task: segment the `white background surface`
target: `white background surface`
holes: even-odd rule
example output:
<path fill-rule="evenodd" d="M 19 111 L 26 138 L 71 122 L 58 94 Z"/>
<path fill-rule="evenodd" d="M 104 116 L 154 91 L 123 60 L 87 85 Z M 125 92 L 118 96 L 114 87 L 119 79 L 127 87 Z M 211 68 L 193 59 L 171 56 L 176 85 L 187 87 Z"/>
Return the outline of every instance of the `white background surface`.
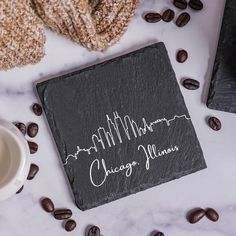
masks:
<path fill-rule="evenodd" d="M 0 203 L 0 234 L 4 236 L 26 236 L 30 235 L 41 236 L 59 236 L 68 234 L 63 229 L 61 223 L 42 210 L 39 203 L 40 197 L 47 196 L 53 199 L 57 207 L 67 207 L 72 209 L 74 213 L 73 218 L 78 222 L 78 228 L 69 235 L 84 235 L 85 230 L 88 225 L 93 224 L 100 226 L 103 236 L 122 236 L 150 235 L 155 230 L 163 231 L 167 236 L 229 236 L 236 235 L 236 137 L 236 114 L 231 114 L 208 109 L 205 104 L 216 49 L 225 0 L 204 0 L 205 8 L 200 12 L 194 12 L 188 9 L 192 17 L 191 22 L 185 27 L 180 29 L 172 23 L 160 22 L 156 24 L 149 24 L 142 20 L 143 12 L 154 10 L 161 12 L 170 6 L 178 15 L 180 11 L 173 6 L 170 0 L 143 0 L 140 5 L 132 22 L 127 32 L 119 43 L 104 53 L 98 52 L 90 52 L 68 40 L 51 32 L 47 31 L 46 57 L 39 64 L 5 72 L 0 72 L 0 116 L 11 121 L 21 121 L 27 123 L 33 121 L 38 123 L 40 127 L 39 135 L 34 139 L 39 145 L 39 152 L 32 156 L 32 161 L 40 166 L 40 171 L 34 180 L 27 182 L 22 193 Z M 153 188 L 85 212 L 78 210 L 74 204 L 63 173 L 58 156 L 44 117 L 36 117 L 30 110 L 31 104 L 37 100 L 32 88 L 32 83 L 39 79 L 52 77 L 54 74 L 77 68 L 128 52 L 140 47 L 158 41 L 163 41 L 166 45 L 178 82 L 184 77 L 189 77 L 199 80 L 202 87 L 196 91 L 189 91 L 180 86 L 182 91 L 204 153 L 208 168 L 195 174 Z M 220 222 L 214 223 L 204 219 L 196 225 L 190 225 L 185 218 L 185 214 L 191 209 L 198 206 L 216 208 L 220 214 Z M 210 114 L 219 117 L 223 126 L 221 131 L 215 132 L 208 127 L 206 119 Z M 186 49 L 189 53 L 189 60 L 183 64 L 178 64 L 175 60 L 176 51 L 181 48 Z"/>

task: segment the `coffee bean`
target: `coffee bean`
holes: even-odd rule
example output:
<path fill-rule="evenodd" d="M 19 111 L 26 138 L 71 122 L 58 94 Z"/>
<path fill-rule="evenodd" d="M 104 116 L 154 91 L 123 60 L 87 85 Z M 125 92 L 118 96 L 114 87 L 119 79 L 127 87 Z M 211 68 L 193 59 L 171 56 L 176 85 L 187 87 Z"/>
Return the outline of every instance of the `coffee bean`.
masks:
<path fill-rule="evenodd" d="M 169 22 L 173 20 L 175 16 L 175 14 L 173 10 L 169 9 L 167 9 L 162 15 L 162 20 L 166 22 Z"/>
<path fill-rule="evenodd" d="M 183 50 L 180 50 L 177 52 L 176 59 L 179 63 L 183 63 L 187 60 L 188 56 L 188 55 L 187 51 Z"/>
<path fill-rule="evenodd" d="M 189 5 L 191 8 L 198 11 L 203 9 L 203 3 L 199 0 L 190 0 Z"/>
<path fill-rule="evenodd" d="M 197 209 L 191 212 L 188 217 L 188 221 L 192 224 L 194 224 L 201 220 L 205 215 L 205 210 L 204 210 L 200 208 L 198 209 Z"/>
<path fill-rule="evenodd" d="M 144 17 L 145 20 L 149 23 L 156 23 L 160 21 L 161 19 L 161 15 L 158 13 L 147 13 Z"/>
<path fill-rule="evenodd" d="M 24 124 L 20 122 L 16 123 L 15 122 L 15 126 L 20 130 L 23 135 L 26 135 L 26 128 L 25 124 Z"/>
<path fill-rule="evenodd" d="M 68 220 L 65 224 L 65 230 L 68 232 L 73 231 L 76 227 L 77 224 L 76 223 L 73 219 Z"/>
<path fill-rule="evenodd" d="M 24 185 L 22 185 L 22 187 L 15 193 L 17 194 L 21 193 L 24 187 Z"/>
<path fill-rule="evenodd" d="M 88 236 L 100 236 L 100 228 L 96 226 L 92 226 L 89 230 L 88 232 Z"/>
<path fill-rule="evenodd" d="M 211 128 L 216 131 L 219 131 L 221 128 L 222 127 L 221 122 L 218 118 L 214 117 L 210 117 L 208 120 L 208 123 Z"/>
<path fill-rule="evenodd" d="M 206 215 L 208 219 L 214 222 L 218 221 L 219 217 L 219 214 L 216 212 L 217 211 L 211 208 L 208 208 L 206 211 Z"/>
<path fill-rule="evenodd" d="M 41 201 L 42 208 L 47 212 L 53 212 L 54 210 L 54 204 L 51 199 L 47 198 L 43 198 Z"/>
<path fill-rule="evenodd" d="M 27 132 L 28 136 L 32 138 L 36 136 L 38 132 L 39 128 L 37 124 L 35 123 L 31 123 L 28 125 Z"/>
<path fill-rule="evenodd" d="M 185 13 L 180 14 L 176 21 L 176 25 L 179 27 L 183 27 L 184 26 L 189 22 L 191 17 L 190 16 L 187 12 L 183 12 Z"/>
<path fill-rule="evenodd" d="M 30 150 L 30 153 L 33 154 L 37 152 L 38 150 L 38 144 L 34 142 L 28 141 L 28 145 Z"/>
<path fill-rule="evenodd" d="M 160 232 L 158 232 L 153 235 L 155 236 L 165 236 L 164 233 Z"/>
<path fill-rule="evenodd" d="M 28 180 L 32 180 L 38 172 L 39 171 L 39 167 L 35 164 L 31 164 L 29 173 L 28 174 L 27 178 Z"/>
<path fill-rule="evenodd" d="M 32 109 L 35 115 L 40 116 L 42 113 L 42 108 L 38 103 L 34 103 L 32 107 Z"/>
<path fill-rule="evenodd" d="M 196 90 L 200 87 L 200 83 L 196 80 L 192 79 L 185 79 L 183 82 L 183 86 L 187 89 L 192 90 Z"/>
<path fill-rule="evenodd" d="M 58 220 L 60 220 L 69 219 L 72 215 L 72 211 L 69 209 L 57 209 L 59 210 L 55 210 L 54 213 L 54 218 Z"/>
<path fill-rule="evenodd" d="M 185 0 L 174 0 L 174 2 L 173 2 L 176 7 L 183 10 L 187 8 L 187 1 Z"/>

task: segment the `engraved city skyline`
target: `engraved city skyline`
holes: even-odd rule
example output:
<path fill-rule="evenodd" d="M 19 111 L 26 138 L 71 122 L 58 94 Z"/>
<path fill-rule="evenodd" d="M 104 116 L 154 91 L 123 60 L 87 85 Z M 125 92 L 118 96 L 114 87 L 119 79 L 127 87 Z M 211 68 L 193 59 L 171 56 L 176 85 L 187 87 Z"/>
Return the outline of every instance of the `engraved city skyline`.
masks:
<path fill-rule="evenodd" d="M 120 116 L 116 110 L 113 114 L 113 121 L 106 113 L 107 125 L 107 130 L 103 127 L 99 127 L 96 132 L 91 136 L 91 140 L 93 144 L 88 148 L 77 146 L 77 151 L 73 154 L 69 154 L 65 160 L 64 165 L 67 165 L 70 158 L 77 160 L 81 152 L 85 152 L 89 155 L 91 155 L 92 151 L 97 152 L 100 146 L 104 149 L 109 148 L 116 145 L 116 141 L 118 138 L 118 142 L 121 143 L 123 142 L 124 138 L 128 139 L 129 141 L 133 138 L 140 137 L 149 133 L 153 133 L 155 125 L 159 124 L 164 123 L 168 126 L 170 126 L 172 122 L 177 119 L 181 119 L 183 118 L 187 120 L 192 120 L 184 114 L 182 115 L 176 115 L 170 119 L 163 118 L 157 119 L 148 123 L 145 118 L 142 118 L 141 125 L 138 125 L 137 122 L 131 119 L 129 115 L 125 115 L 122 119 Z M 122 133 L 125 135 L 122 138 Z"/>

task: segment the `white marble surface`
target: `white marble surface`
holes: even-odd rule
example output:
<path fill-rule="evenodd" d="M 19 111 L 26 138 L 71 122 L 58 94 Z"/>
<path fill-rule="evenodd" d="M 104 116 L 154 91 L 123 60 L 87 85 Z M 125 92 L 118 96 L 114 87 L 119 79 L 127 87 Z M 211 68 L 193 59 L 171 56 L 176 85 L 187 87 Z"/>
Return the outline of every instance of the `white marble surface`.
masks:
<path fill-rule="evenodd" d="M 143 0 L 138 8 L 137 13 L 127 32 L 119 44 L 114 46 L 104 53 L 96 52 L 89 52 L 85 49 L 51 32 L 47 32 L 46 57 L 39 64 L 5 72 L 0 72 L 0 116 L 11 121 L 21 121 L 25 122 L 36 121 L 40 127 L 40 133 L 35 139 L 39 144 L 39 152 L 32 157 L 32 161 L 40 166 L 40 172 L 33 181 L 28 181 L 22 193 L 0 203 L 0 236 L 26 236 L 30 235 L 59 236 L 68 234 L 61 228 L 61 223 L 41 210 L 39 199 L 44 196 L 49 196 L 54 200 L 57 207 L 67 207 L 71 208 L 78 223 L 78 228 L 69 235 L 83 235 L 86 228 L 90 223 L 100 226 L 103 235 L 117 236 L 121 235 L 134 236 L 139 235 L 150 236 L 153 230 L 161 230 L 168 236 L 229 236 L 236 235 L 236 170 L 236 114 L 225 113 L 211 110 L 206 107 L 205 103 L 218 37 L 224 4 L 225 0 L 205 0 L 205 9 L 197 13 L 190 10 L 193 19 L 186 27 L 179 29 L 172 23 L 168 24 L 163 22 L 155 24 L 148 24 L 142 20 L 142 14 L 146 11 L 153 10 L 162 11 L 170 6 L 178 13 L 179 11 L 173 7 L 170 0 Z M 59 159 L 44 118 L 35 116 L 30 110 L 31 104 L 37 100 L 32 87 L 32 83 L 42 78 L 97 62 L 134 49 L 156 41 L 164 41 L 179 82 L 182 77 L 188 76 L 197 79 L 201 82 L 201 88 L 196 91 L 187 91 L 181 86 L 182 91 L 202 147 L 208 167 L 206 170 L 116 201 L 88 211 L 82 212 L 75 207 L 62 170 Z M 186 212 L 196 206 L 216 208 L 220 214 L 220 219 L 218 223 L 213 223 L 205 219 L 195 225 L 190 225 L 185 218 Z M 223 126 L 222 130 L 218 132 L 213 131 L 206 125 L 206 119 L 210 114 L 221 118 Z M 178 48 L 185 48 L 189 53 L 189 60 L 184 64 L 178 64 L 175 60 L 175 53 Z"/>

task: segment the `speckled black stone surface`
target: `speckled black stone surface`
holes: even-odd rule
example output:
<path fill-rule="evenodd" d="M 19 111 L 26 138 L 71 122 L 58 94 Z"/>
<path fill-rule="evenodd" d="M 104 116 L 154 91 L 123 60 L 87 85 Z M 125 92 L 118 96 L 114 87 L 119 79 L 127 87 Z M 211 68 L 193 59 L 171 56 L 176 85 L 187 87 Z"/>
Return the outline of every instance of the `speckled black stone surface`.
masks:
<path fill-rule="evenodd" d="M 206 167 L 201 148 L 196 135 L 172 68 L 164 44 L 158 43 L 123 56 L 85 69 L 37 84 L 37 90 L 63 163 L 70 184 L 78 207 L 83 210 L 89 209 L 114 200 L 197 171 Z"/>
<path fill-rule="evenodd" d="M 236 54 L 236 0 L 227 0 L 226 3 L 224 16 L 222 26 L 218 47 L 217 52 L 216 58 L 213 70 L 212 80 L 211 82 L 207 104 L 208 107 L 214 109 L 229 112 L 236 113 L 236 62 L 235 58 Z"/>

